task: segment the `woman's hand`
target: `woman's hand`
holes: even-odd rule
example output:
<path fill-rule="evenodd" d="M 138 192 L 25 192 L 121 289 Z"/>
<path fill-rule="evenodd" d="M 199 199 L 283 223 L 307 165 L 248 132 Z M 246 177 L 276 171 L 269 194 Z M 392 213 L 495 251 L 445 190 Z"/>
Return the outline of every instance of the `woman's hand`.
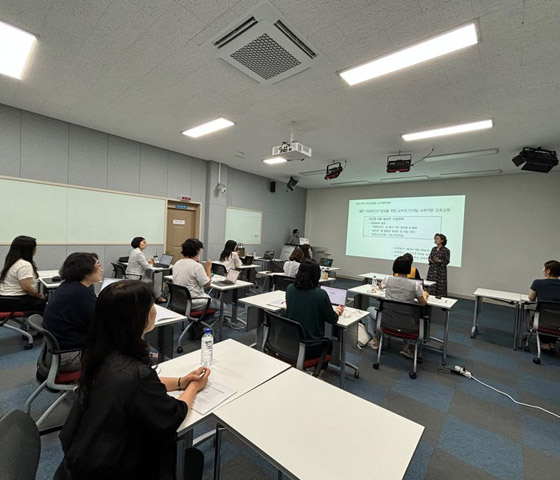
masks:
<path fill-rule="evenodd" d="M 152 257 L 149 261 L 148 259 L 148 264 L 153 265 L 154 263 L 154 261 Z"/>
<path fill-rule="evenodd" d="M 188 387 L 193 388 L 198 392 L 205 388 L 208 382 L 208 378 L 210 374 L 210 369 L 207 367 L 201 367 L 194 372 L 193 372 L 186 377 L 188 377 L 194 373 L 196 374 L 193 379 L 189 382 Z"/>
<path fill-rule="evenodd" d="M 337 315 L 339 315 L 339 316 L 343 314 L 344 310 L 345 307 L 343 305 L 339 305 L 336 310 Z"/>

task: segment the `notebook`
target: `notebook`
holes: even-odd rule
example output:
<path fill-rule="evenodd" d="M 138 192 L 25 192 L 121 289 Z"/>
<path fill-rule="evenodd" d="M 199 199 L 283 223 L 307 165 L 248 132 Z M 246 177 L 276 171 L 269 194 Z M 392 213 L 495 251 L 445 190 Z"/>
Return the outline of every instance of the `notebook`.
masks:
<path fill-rule="evenodd" d="M 173 259 L 173 255 L 163 254 L 162 255 L 158 263 L 154 263 L 153 267 L 160 268 L 169 268 Z"/>
<path fill-rule="evenodd" d="M 230 269 L 225 278 L 225 279 L 226 280 L 213 282 L 214 284 L 219 285 L 231 285 L 235 284 L 240 274 L 239 270 Z"/>
<path fill-rule="evenodd" d="M 333 261 L 333 259 L 329 258 L 322 257 L 320 260 L 319 265 L 322 267 L 332 267 Z"/>
<path fill-rule="evenodd" d="M 341 305 L 345 306 L 347 297 L 347 290 L 338 288 L 325 286 L 321 286 L 321 289 L 325 290 L 328 295 L 332 305 Z"/>

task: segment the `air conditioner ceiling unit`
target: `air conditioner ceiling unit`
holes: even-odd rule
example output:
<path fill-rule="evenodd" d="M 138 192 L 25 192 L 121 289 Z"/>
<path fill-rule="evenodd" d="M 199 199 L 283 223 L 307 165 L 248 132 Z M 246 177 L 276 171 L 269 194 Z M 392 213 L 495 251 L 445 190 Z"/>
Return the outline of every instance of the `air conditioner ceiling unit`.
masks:
<path fill-rule="evenodd" d="M 317 53 L 281 19 L 278 11 L 268 4 L 264 4 L 240 20 L 218 35 L 211 43 L 217 50 L 218 57 L 257 81 L 264 84 L 273 84 L 309 68 L 317 57 Z"/>

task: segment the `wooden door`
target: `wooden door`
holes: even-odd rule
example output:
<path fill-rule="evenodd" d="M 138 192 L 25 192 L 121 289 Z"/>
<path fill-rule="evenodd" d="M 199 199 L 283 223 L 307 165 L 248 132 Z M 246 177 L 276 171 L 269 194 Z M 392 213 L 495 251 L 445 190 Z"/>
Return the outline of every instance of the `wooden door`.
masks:
<path fill-rule="evenodd" d="M 182 258 L 181 249 L 181 245 L 187 238 L 197 237 L 198 233 L 198 206 L 192 206 L 175 202 L 169 202 L 168 206 L 167 215 L 166 253 L 173 255 L 173 263 Z M 182 209 L 184 205 L 188 209 Z"/>

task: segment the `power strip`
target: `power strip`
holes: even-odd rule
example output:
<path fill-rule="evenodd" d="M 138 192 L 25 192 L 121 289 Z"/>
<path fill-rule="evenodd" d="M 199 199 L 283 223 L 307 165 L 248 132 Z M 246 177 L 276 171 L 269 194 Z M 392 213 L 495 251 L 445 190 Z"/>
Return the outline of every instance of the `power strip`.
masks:
<path fill-rule="evenodd" d="M 472 376 L 471 372 L 465 369 L 464 367 L 456 365 L 453 369 L 449 370 L 453 373 L 458 375 L 462 375 L 468 378 L 472 378 Z"/>

